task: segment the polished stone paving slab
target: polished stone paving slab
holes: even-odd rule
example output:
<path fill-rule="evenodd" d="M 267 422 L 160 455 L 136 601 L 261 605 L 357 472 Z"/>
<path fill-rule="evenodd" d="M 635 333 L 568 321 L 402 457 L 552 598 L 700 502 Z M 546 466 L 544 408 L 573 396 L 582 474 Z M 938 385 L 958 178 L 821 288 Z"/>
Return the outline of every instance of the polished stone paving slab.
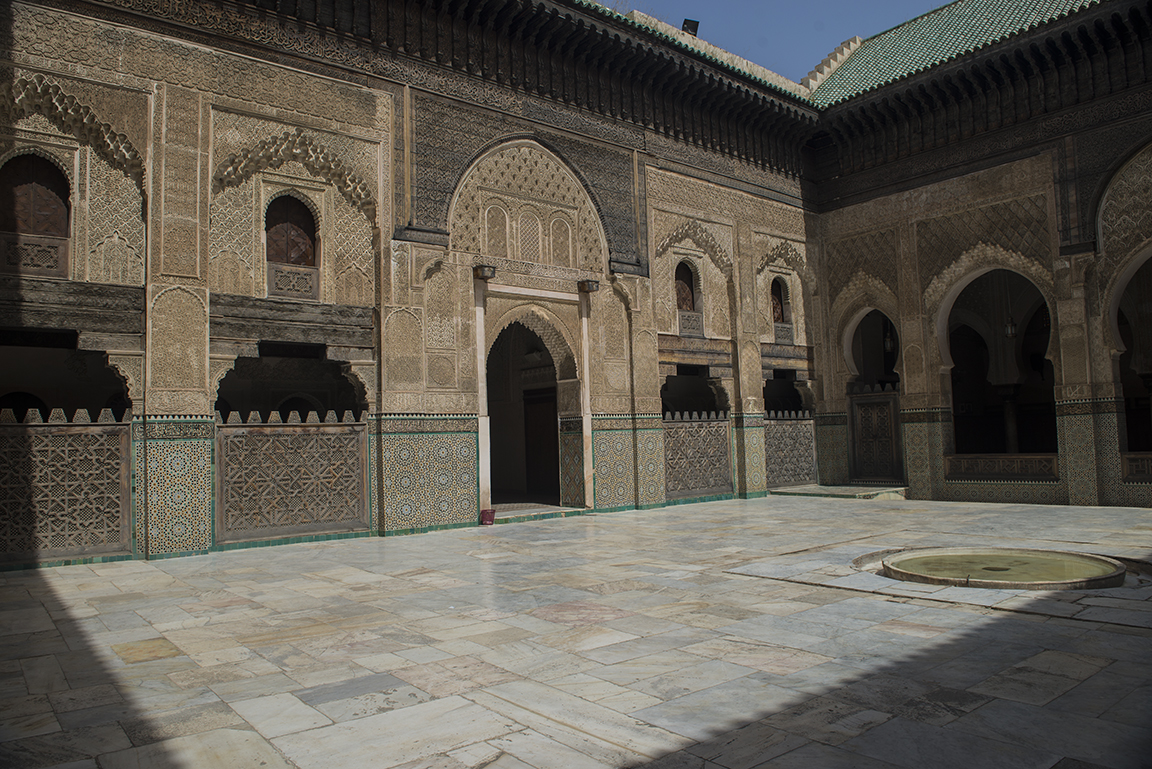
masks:
<path fill-rule="evenodd" d="M 1152 751 L 1152 583 L 1133 575 L 1124 587 L 1094 591 L 991 591 L 895 582 L 854 567 L 853 560 L 887 548 L 968 544 L 1058 548 L 1152 561 L 1152 510 L 774 496 L 518 523 L 394 538 L 349 540 L 235 551 L 153 562 L 122 562 L 0 574 L 0 767 L 402 767 L 406 769 L 656 767 L 663 769 L 1010 767 L 1148 767 Z"/>

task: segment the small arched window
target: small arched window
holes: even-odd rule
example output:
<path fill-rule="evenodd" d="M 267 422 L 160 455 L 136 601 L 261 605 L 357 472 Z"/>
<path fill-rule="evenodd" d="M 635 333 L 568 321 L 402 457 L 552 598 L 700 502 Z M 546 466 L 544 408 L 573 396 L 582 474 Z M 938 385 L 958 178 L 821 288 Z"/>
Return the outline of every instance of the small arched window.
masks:
<path fill-rule="evenodd" d="M 67 177 L 52 163 L 36 155 L 24 154 L 11 159 L 0 170 L 0 231 L 36 236 L 65 238 L 69 236 L 70 200 L 70 187 Z"/>
<path fill-rule="evenodd" d="M 694 273 L 687 263 L 681 262 L 677 267 L 675 273 L 675 291 L 678 310 L 696 312 L 696 300 L 694 286 Z"/>
<path fill-rule="evenodd" d="M 266 240 L 266 257 L 268 262 L 311 267 L 316 267 L 317 255 L 316 221 L 310 209 L 301 201 L 290 195 L 283 195 L 274 199 L 268 207 L 265 220 Z"/>
<path fill-rule="evenodd" d="M 776 278 L 772 280 L 771 289 L 772 317 L 774 323 L 781 324 L 791 324 L 792 317 L 787 286 L 783 279 Z"/>

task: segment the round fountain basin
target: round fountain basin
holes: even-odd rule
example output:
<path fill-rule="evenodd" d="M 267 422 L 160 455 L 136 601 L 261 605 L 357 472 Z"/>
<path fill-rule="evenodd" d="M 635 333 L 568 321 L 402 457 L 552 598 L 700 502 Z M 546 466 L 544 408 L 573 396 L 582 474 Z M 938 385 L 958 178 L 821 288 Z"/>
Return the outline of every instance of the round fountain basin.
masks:
<path fill-rule="evenodd" d="M 1116 587 L 1123 585 L 1125 577 L 1125 566 L 1120 562 L 1104 557 L 1073 552 L 1009 548 L 974 548 L 929 548 L 908 550 L 889 555 L 882 560 L 882 575 L 895 579 L 923 583 L 1001 589 L 1082 589 Z"/>

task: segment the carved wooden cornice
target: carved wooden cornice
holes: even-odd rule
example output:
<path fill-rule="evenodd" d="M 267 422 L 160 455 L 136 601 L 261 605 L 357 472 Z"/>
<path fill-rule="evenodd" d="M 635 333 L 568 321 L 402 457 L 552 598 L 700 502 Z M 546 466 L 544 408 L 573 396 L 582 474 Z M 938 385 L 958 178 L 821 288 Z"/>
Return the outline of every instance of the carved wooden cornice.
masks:
<path fill-rule="evenodd" d="M 605 9 L 573 0 L 334 0 L 334 4 L 254 0 L 43 0 L 44 4 L 112 8 L 168 24 L 176 34 L 211 35 L 312 58 L 338 68 L 386 77 L 396 77 L 396 63 L 415 60 L 428 67 L 450 70 L 471 79 L 619 120 L 770 170 L 794 176 L 801 172 L 801 147 L 816 128 L 817 110 L 800 98 Z M 425 77 L 418 87 L 437 87 Z"/>

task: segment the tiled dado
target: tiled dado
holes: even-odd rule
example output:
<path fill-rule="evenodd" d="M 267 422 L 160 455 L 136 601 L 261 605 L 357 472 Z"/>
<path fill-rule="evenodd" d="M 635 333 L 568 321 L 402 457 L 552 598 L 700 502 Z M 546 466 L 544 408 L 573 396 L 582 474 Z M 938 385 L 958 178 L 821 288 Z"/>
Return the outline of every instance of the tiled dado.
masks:
<path fill-rule="evenodd" d="M 596 509 L 613 509 L 657 506 L 663 504 L 665 497 L 664 452 L 662 416 L 651 414 L 633 415 L 593 415 L 594 504 Z"/>
<path fill-rule="evenodd" d="M 373 431 L 376 444 L 371 463 L 377 465 L 380 479 L 373 489 L 379 488 L 383 496 L 382 517 L 378 525 L 381 533 L 415 532 L 477 523 L 479 511 L 477 418 L 473 415 L 405 415 L 381 415 L 373 419 Z"/>
<path fill-rule="evenodd" d="M 583 508 L 585 504 L 584 448 L 582 427 L 583 423 L 581 419 L 560 419 L 559 438 L 560 472 L 560 505 L 566 507 Z"/>
<path fill-rule="evenodd" d="M 141 528 L 136 537 L 137 553 L 148 557 L 180 553 L 203 552 L 212 547 L 214 540 L 212 470 L 215 423 L 213 417 L 148 417 L 136 419 L 132 424 L 134 489 L 137 525 Z"/>

